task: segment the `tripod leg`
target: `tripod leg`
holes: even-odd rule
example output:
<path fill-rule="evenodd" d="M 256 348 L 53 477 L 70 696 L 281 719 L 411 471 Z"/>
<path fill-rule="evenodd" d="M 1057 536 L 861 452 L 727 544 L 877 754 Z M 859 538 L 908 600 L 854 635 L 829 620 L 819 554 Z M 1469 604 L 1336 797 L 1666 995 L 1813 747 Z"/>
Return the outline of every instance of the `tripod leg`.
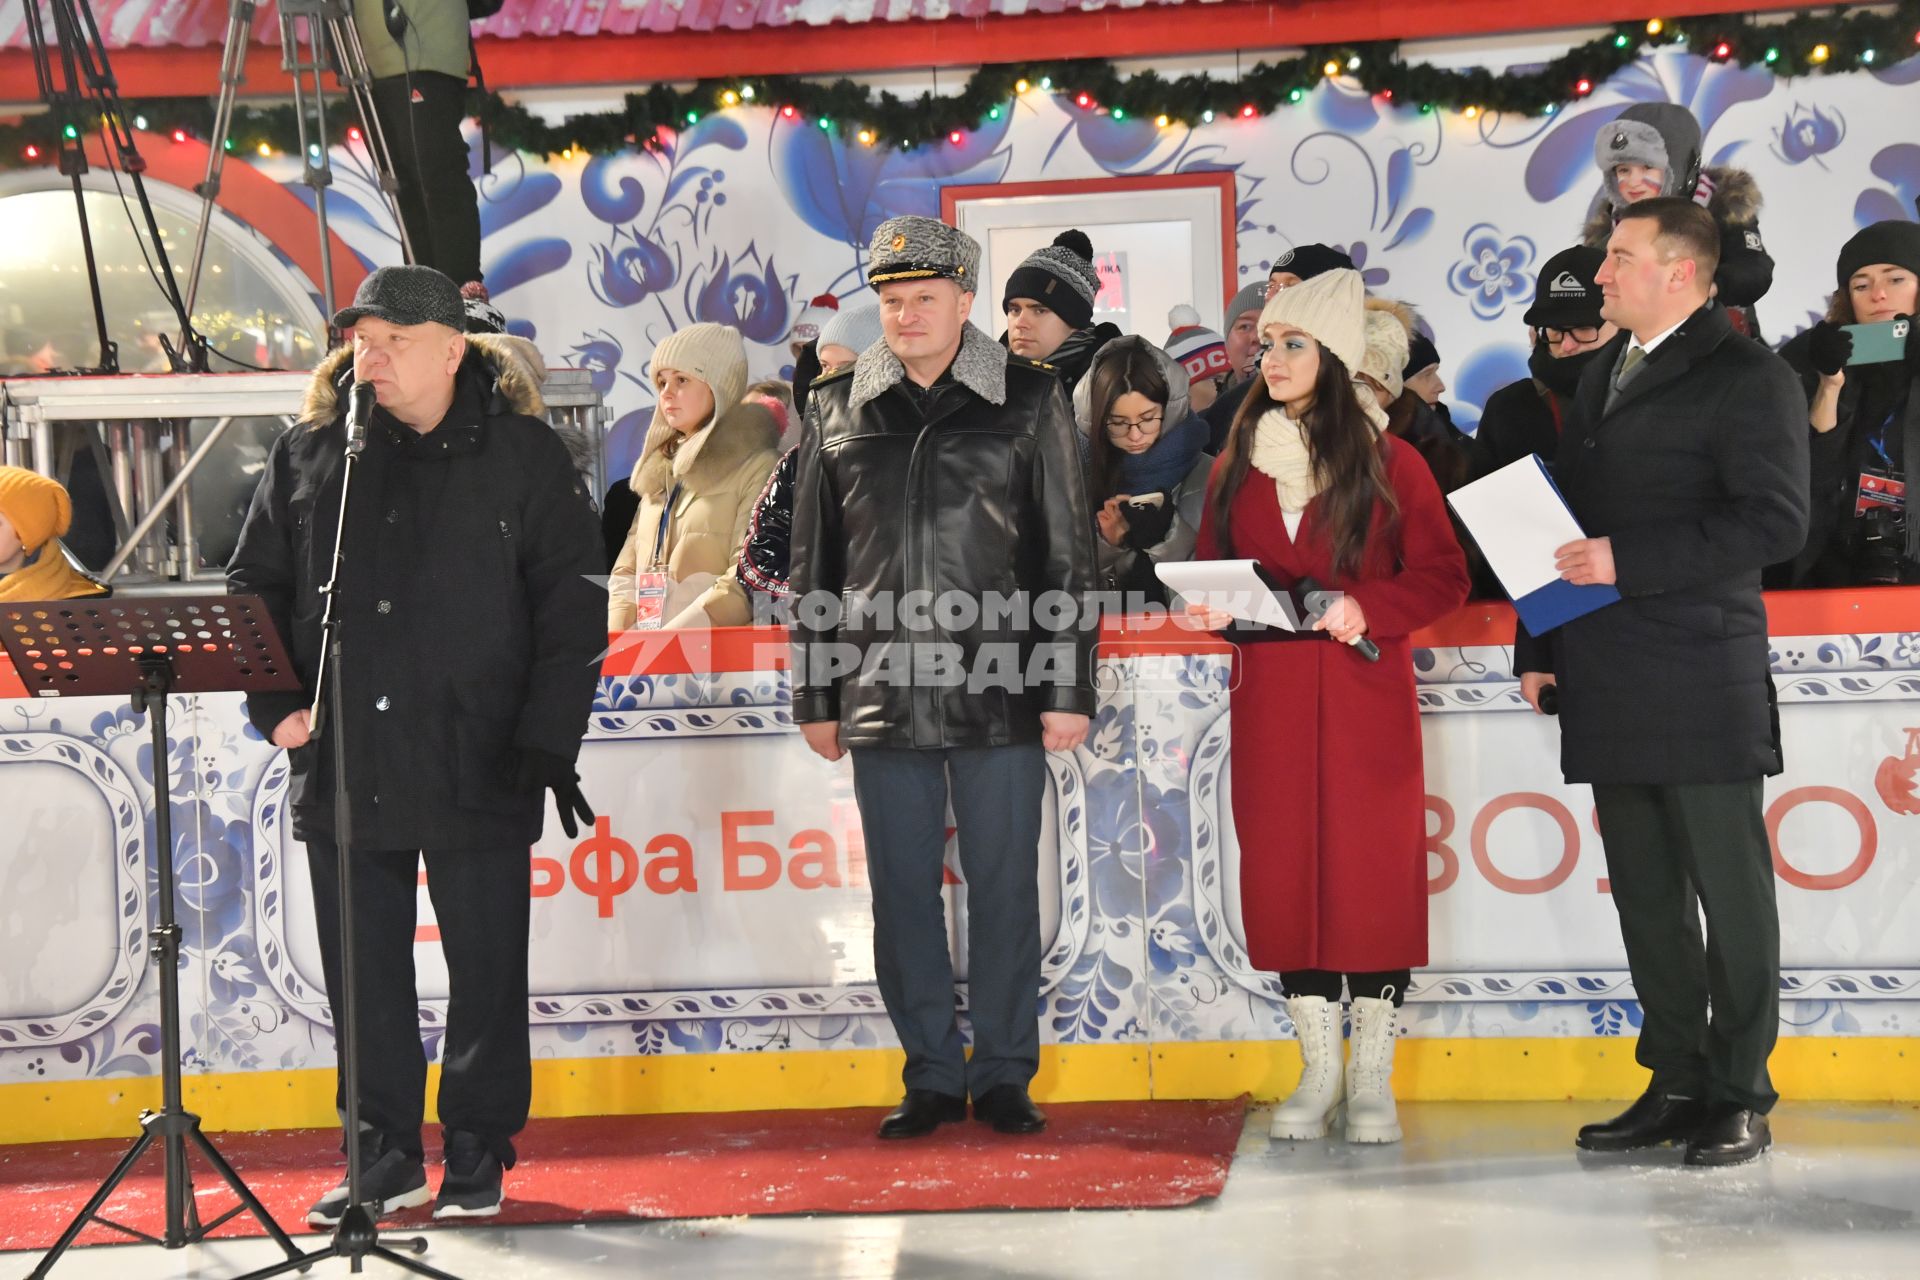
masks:
<path fill-rule="evenodd" d="M 43 1280 L 85 1227 L 103 1207 L 153 1141 L 152 1131 L 145 1131 L 139 1137 L 58 1240 L 41 1259 L 31 1274 L 29 1280 Z"/>
<path fill-rule="evenodd" d="M 261 1202 L 201 1130 L 196 1126 L 191 1132 L 191 1136 L 204 1157 L 252 1215 L 291 1258 L 304 1256 Z"/>

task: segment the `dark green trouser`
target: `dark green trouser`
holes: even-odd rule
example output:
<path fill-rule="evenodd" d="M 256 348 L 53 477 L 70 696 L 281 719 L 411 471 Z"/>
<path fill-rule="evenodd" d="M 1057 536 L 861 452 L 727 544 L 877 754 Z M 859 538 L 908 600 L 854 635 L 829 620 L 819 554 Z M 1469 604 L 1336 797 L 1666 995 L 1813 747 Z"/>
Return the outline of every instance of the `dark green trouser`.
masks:
<path fill-rule="evenodd" d="M 1777 1100 L 1766 1065 L 1779 1031 L 1779 931 L 1771 853 L 1763 816 L 1761 779 L 1731 783 L 1659 785 L 1594 785 L 1593 792 L 1627 958 L 1644 1017 L 1635 1057 L 1653 1074 L 1649 1090 L 1768 1112 Z"/>

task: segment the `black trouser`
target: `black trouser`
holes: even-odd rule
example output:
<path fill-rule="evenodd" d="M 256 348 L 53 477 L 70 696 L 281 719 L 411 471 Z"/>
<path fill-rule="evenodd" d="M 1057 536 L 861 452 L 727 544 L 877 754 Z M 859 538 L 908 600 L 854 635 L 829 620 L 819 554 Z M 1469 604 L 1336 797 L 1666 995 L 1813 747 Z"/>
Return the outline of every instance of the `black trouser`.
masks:
<path fill-rule="evenodd" d="M 1673 785 L 1597 785 L 1593 788 L 1614 900 L 1633 981 L 1644 1015 L 1635 1058 L 1653 1074 L 1648 1090 L 1768 1112 L 1777 1100 L 1766 1065 L 1779 1031 L 1779 932 L 1771 851 L 1763 816 L 1761 779 L 1733 783 Z"/>
<path fill-rule="evenodd" d="M 1283 989 L 1289 997 L 1317 996 L 1335 1004 L 1342 1000 L 1342 978 L 1352 998 L 1390 999 L 1397 1008 L 1403 1005 L 1411 970 L 1402 970 L 1343 974 L 1339 972 L 1320 970 L 1285 971 L 1281 975 Z"/>
<path fill-rule="evenodd" d="M 468 171 L 469 149 L 460 130 L 465 118 L 465 81 L 445 74 L 425 71 L 406 76 L 373 79 L 371 86 L 377 116 L 396 170 L 398 208 L 417 264 L 436 268 L 459 285 L 481 279 L 480 258 L 481 236 L 476 189 Z M 421 100 L 410 100 L 416 90 Z"/>
<path fill-rule="evenodd" d="M 509 1168 L 513 1161 L 512 1137 L 526 1125 L 531 1093 L 527 960 L 530 917 L 529 849 L 523 844 L 510 847 L 424 851 L 427 879 L 451 982 L 437 1112 L 445 1129 L 476 1134 Z M 427 1067 L 418 1017 L 413 954 L 420 851 L 355 851 L 353 856 L 354 934 L 358 1006 L 362 1126 L 379 1132 L 389 1145 L 420 1157 Z M 335 1026 L 342 1027 L 338 907 L 338 852 L 331 840 L 307 843 L 325 981 Z M 344 1119 L 344 1081 L 335 1094 Z"/>

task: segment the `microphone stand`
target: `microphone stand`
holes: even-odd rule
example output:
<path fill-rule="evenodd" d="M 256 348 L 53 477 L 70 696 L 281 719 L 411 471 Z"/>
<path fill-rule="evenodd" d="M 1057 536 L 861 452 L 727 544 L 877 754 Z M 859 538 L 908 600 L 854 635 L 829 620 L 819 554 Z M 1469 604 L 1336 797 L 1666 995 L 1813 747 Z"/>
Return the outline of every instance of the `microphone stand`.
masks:
<path fill-rule="evenodd" d="M 373 404 L 373 387 L 356 382 L 349 411 L 338 522 L 323 619 L 324 648 L 309 736 L 327 734 L 333 762 L 335 841 L 338 867 L 339 929 L 342 1025 L 336 1027 L 345 1102 L 348 1202 L 329 1245 L 245 1275 L 237 1280 L 260 1280 L 310 1268 L 315 1261 L 331 1257 L 348 1260 L 352 1274 L 360 1274 L 364 1260 L 371 1256 L 432 1280 L 459 1280 L 380 1243 L 375 1217 L 362 1201 L 360 1186 L 360 1067 L 352 885 L 352 815 L 348 789 L 343 686 L 343 646 L 339 589 L 344 561 L 344 536 L 355 465 L 366 444 L 366 430 Z M 426 1238 L 412 1237 L 394 1242 L 417 1255 L 427 1250 Z M 325 681 L 330 668 L 333 676 L 330 687 Z"/>

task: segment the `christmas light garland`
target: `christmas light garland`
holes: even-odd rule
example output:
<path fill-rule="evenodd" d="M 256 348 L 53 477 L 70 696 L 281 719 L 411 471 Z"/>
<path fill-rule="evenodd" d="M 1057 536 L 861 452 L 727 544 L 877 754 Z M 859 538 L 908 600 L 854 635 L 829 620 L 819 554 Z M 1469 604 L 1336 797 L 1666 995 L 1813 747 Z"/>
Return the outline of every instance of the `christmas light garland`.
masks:
<path fill-rule="evenodd" d="M 1386 103 L 1423 112 L 1550 114 L 1587 95 L 1650 48 L 1683 46 L 1712 60 L 1768 69 L 1778 76 L 1881 70 L 1920 53 L 1920 0 L 1903 0 L 1890 12 L 1836 9 L 1766 24 L 1744 15 L 1713 15 L 1625 24 L 1523 73 L 1402 62 L 1397 41 L 1313 47 L 1295 58 L 1258 64 L 1236 80 L 1194 74 L 1169 80 L 1151 69 L 1124 76 L 1104 59 L 982 66 L 956 95 L 904 98 L 842 78 L 828 83 L 782 76 L 702 81 L 687 91 L 660 84 L 626 96 L 619 110 L 572 116 L 555 125 L 493 94 L 484 105 L 495 144 L 538 155 L 606 154 L 655 145 L 662 134 L 689 129 L 710 114 L 745 107 L 768 108 L 859 145 L 911 148 L 943 142 L 959 146 L 985 122 L 998 121 L 1018 97 L 1039 92 L 1118 122 L 1165 128 L 1209 125 L 1223 118 L 1258 118 L 1299 103 L 1324 79 L 1351 81 Z M 43 113 L 0 128 L 0 165 L 53 164 L 99 122 Z M 298 150 L 298 124 L 291 104 L 263 107 L 239 104 L 223 146 L 234 155 L 272 157 Z M 175 141 L 210 140 L 214 103 L 205 97 L 126 103 L 136 128 L 170 135 Z M 358 130 L 336 109 L 334 143 L 358 142 Z M 468 107 L 477 114 L 483 103 L 474 93 Z"/>

